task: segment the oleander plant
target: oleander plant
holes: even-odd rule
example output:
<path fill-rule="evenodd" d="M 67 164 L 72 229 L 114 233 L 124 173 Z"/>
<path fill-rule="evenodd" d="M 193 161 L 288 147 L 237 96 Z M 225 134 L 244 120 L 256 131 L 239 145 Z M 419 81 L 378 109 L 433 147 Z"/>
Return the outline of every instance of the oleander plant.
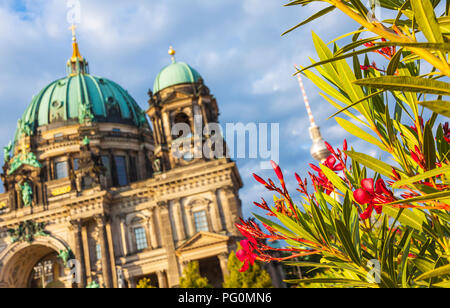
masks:
<path fill-rule="evenodd" d="M 361 26 L 327 43 L 313 32 L 313 39 L 318 59 L 311 60 L 311 64 L 299 67 L 295 73 L 304 75 L 316 85 L 323 100 L 336 108 L 336 113 L 330 116 L 329 121 L 335 121 L 348 133 L 377 147 L 378 156 L 373 157 L 342 140 L 342 146 L 334 147 L 326 143 L 330 156 L 320 164 L 307 166 L 309 179 L 295 175 L 298 186 L 295 193 L 289 192 L 280 166 L 272 162 L 276 180 L 262 178 L 255 174 L 254 179 L 275 195 L 270 202 L 263 199 L 253 204 L 261 209 L 248 220 L 241 219 L 237 227 L 245 238 L 241 242 L 241 248 L 236 255 L 243 264 L 241 271 L 245 271 L 257 260 L 266 262 L 279 261 L 291 266 L 321 269 L 316 276 L 286 281 L 297 286 L 334 287 L 404 288 L 417 287 L 450 287 L 450 184 L 450 129 L 447 121 L 450 114 L 450 83 L 449 53 L 450 49 L 450 1 L 430 0 L 375 0 L 373 8 L 359 0 L 294 0 L 285 6 L 306 6 L 318 2 L 328 5 L 285 33 L 292 31 L 335 10 L 340 11 Z M 318 255 L 317 262 L 305 261 L 302 256 Z M 282 248 L 275 248 L 270 245 L 271 240 L 284 243 Z M 374 7 L 381 12 L 389 19 L 382 19 L 374 13 Z"/>

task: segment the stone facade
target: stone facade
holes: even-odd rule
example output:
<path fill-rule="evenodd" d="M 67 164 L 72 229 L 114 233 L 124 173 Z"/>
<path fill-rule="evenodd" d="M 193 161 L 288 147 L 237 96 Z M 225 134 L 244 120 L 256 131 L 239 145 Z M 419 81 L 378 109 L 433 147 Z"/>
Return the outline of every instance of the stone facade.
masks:
<path fill-rule="evenodd" d="M 202 273 L 208 277 L 215 286 L 220 286 L 226 270 L 227 256 L 234 247 L 239 234 L 234 225 L 241 215 L 241 204 L 238 193 L 242 183 L 236 164 L 225 157 L 177 158 L 172 155 L 171 144 L 176 137 L 171 132 L 173 124 L 183 122 L 193 127 L 195 115 L 201 116 L 203 128 L 207 123 L 217 122 L 219 113 L 216 101 L 201 79 L 198 83 L 171 86 L 155 94 L 150 92 L 148 115 L 154 131 L 147 125 L 139 126 L 123 122 L 86 120 L 57 122 L 38 127 L 31 133 L 25 128 L 20 129 L 11 154 L 5 161 L 2 177 L 5 191 L 0 197 L 0 287 L 86 287 L 96 282 L 102 287 L 134 287 L 142 277 L 149 277 L 155 287 L 177 287 L 184 266 L 190 261 L 199 260 Z M 202 145 L 209 141 L 208 134 L 197 140 L 191 135 L 193 147 L 197 141 Z M 75 284 L 71 277 L 72 271 L 79 279 Z"/>

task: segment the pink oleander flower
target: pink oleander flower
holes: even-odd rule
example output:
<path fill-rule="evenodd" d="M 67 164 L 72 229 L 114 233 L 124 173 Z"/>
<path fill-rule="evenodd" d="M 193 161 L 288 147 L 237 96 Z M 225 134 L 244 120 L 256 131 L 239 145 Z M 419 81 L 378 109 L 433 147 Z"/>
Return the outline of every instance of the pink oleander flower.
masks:
<path fill-rule="evenodd" d="M 353 193 L 355 200 L 360 204 L 367 204 L 367 207 L 364 212 L 360 214 L 360 218 L 364 220 L 370 217 L 374 208 L 377 214 L 381 214 L 382 208 L 381 204 L 389 203 L 395 200 L 392 192 L 387 189 L 385 184 L 382 179 L 378 179 L 376 183 L 374 189 L 374 181 L 372 178 L 369 178 L 361 180 L 361 188 L 356 189 Z"/>
<path fill-rule="evenodd" d="M 240 270 L 240 272 L 244 272 L 248 270 L 249 266 L 254 264 L 255 261 L 257 256 L 256 255 L 253 251 L 254 250 L 253 245 L 257 246 L 257 244 L 256 240 L 247 233 L 246 235 L 247 237 L 248 238 L 240 241 L 241 249 L 240 249 L 236 252 L 236 256 L 239 260 L 239 261 L 244 263 Z"/>

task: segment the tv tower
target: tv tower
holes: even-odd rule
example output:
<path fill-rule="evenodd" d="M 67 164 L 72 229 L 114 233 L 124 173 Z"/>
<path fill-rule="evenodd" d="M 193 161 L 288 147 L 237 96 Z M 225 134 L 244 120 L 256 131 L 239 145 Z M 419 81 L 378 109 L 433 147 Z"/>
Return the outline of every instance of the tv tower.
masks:
<path fill-rule="evenodd" d="M 314 159 L 322 163 L 331 153 L 329 152 L 321 135 L 319 126 L 316 125 L 304 87 L 303 82 L 299 73 L 297 75 L 298 80 L 303 96 L 310 123 L 309 131 L 312 141 L 312 145 L 310 151 L 311 154 Z"/>

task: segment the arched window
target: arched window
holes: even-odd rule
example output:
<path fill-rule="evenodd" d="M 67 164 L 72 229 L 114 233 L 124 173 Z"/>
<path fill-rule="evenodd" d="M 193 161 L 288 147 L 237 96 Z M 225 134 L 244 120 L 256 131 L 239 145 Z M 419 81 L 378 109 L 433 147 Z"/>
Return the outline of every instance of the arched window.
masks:
<path fill-rule="evenodd" d="M 148 244 L 146 234 L 145 228 L 141 227 L 136 227 L 135 229 L 134 227 L 134 231 L 136 246 L 136 250 L 139 251 L 143 250 L 147 248 L 148 248 Z"/>
<path fill-rule="evenodd" d="M 193 213 L 196 232 L 205 231 L 209 231 L 208 223 L 207 219 L 207 215 L 205 210 L 201 210 Z"/>

